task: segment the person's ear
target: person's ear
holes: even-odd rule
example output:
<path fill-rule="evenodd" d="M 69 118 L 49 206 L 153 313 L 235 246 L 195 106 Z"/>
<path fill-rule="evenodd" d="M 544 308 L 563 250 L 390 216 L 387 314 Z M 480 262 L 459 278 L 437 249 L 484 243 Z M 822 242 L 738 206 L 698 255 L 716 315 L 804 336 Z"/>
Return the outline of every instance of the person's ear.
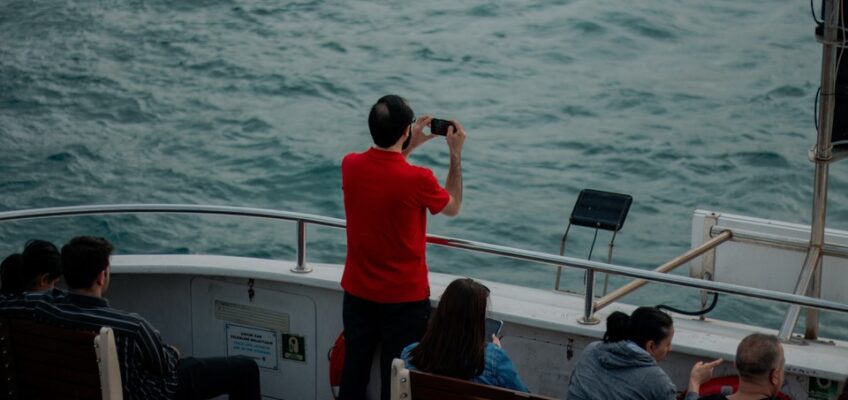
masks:
<path fill-rule="evenodd" d="M 45 273 L 39 275 L 37 279 L 39 286 L 44 287 L 52 285 L 54 282 L 53 280 L 49 279 L 49 274 Z"/>
<path fill-rule="evenodd" d="M 771 384 L 779 389 L 778 384 L 779 386 L 780 380 L 779 371 L 776 369 L 771 369 L 769 373 L 769 377 L 770 381 Z"/>
<path fill-rule="evenodd" d="M 107 273 L 108 268 L 103 270 L 97 275 L 95 283 L 99 286 L 101 286 L 105 285 L 107 275 L 108 271 Z"/>
<path fill-rule="evenodd" d="M 650 353 L 653 354 L 655 351 L 657 346 L 655 342 L 652 340 L 648 340 L 645 345 L 645 349 Z"/>

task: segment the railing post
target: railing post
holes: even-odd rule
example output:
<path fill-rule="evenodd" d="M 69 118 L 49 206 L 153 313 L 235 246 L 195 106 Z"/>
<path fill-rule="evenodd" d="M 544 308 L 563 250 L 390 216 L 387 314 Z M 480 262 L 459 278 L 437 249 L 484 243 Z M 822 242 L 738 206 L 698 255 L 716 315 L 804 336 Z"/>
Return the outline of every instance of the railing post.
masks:
<path fill-rule="evenodd" d="M 561 240 L 559 256 L 564 256 L 566 248 L 566 241 L 571 227 L 571 223 L 569 223 L 563 236 Z M 555 282 L 555 286 L 554 290 L 559 292 L 560 288 L 562 271 L 563 267 L 558 265 Z"/>
<path fill-rule="evenodd" d="M 595 305 L 594 302 L 595 270 L 589 267 L 586 274 L 585 302 L 584 307 L 584 315 L 578 319 L 578 323 L 585 325 L 596 325 L 601 321 L 594 316 L 594 309 Z"/>
<path fill-rule="evenodd" d="M 806 295 L 810 282 L 820 261 L 821 251 L 821 247 L 811 247 L 808 252 L 806 262 L 801 272 L 795 289 L 793 293 L 797 295 Z M 801 306 L 793 303 L 786 312 L 784 320 L 777 337 L 782 341 L 787 342 L 791 340 L 801 310 Z"/>
<path fill-rule="evenodd" d="M 291 269 L 292 272 L 299 273 L 309 273 L 313 269 L 306 265 L 305 258 L 306 260 L 306 223 L 302 220 L 297 220 L 297 263 L 296 267 Z"/>
<path fill-rule="evenodd" d="M 618 231 L 613 231 L 612 237 L 608 245 L 608 254 L 607 263 L 612 265 L 612 258 L 614 243 L 616 236 Z M 602 296 L 606 296 L 608 294 L 609 278 L 610 274 L 606 273 L 604 276 L 603 291 Z"/>
<path fill-rule="evenodd" d="M 818 340 L 819 324 L 819 309 L 807 308 L 806 313 L 805 334 L 804 338 L 807 340 Z M 818 267 L 814 271 L 813 276 L 810 283 L 808 297 L 821 298 L 822 274 L 823 254 L 820 259 Z"/>
<path fill-rule="evenodd" d="M 702 255 L 701 260 L 700 269 L 696 268 L 690 269 L 690 276 L 700 279 L 714 279 L 715 273 L 716 250 L 714 248 Z M 704 222 L 703 237 L 705 242 L 712 237 L 712 228 L 717 225 L 720 214 L 713 212 L 706 216 Z M 700 290 L 700 295 L 701 311 L 706 311 L 709 292 L 705 290 Z M 698 319 L 704 322 L 706 318 L 705 314 L 701 314 Z"/>

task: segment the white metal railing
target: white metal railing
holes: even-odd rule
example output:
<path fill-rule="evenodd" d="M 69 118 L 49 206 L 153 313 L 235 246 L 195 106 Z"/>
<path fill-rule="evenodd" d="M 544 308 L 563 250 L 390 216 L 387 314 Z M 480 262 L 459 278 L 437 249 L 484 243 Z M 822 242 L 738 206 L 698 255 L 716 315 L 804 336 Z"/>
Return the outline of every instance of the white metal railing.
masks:
<path fill-rule="evenodd" d="M 594 319 L 594 276 L 596 272 L 619 275 L 643 280 L 754 298 L 836 312 L 848 313 L 848 304 L 840 303 L 811 297 L 700 279 L 587 260 L 460 239 L 437 235 L 427 235 L 427 242 L 431 244 L 561 267 L 565 266 L 587 271 L 584 314 L 581 320 L 587 322 Z M 48 218 L 91 215 L 126 214 L 168 214 L 166 213 L 221 215 L 292 221 L 297 223 L 297 265 L 291 271 L 308 274 L 311 270 L 306 264 L 306 224 L 312 224 L 344 229 L 347 223 L 341 219 L 301 213 L 253 208 L 203 205 L 169 204 L 124 204 L 120 205 L 97 205 L 62 207 L 0 212 L 0 223 L 4 222 Z"/>

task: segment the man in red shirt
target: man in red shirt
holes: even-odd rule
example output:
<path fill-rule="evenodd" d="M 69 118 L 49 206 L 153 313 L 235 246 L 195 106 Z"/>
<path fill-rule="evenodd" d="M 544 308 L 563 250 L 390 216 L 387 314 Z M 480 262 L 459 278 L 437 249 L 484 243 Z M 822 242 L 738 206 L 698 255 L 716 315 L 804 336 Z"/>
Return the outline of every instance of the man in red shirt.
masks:
<path fill-rule="evenodd" d="M 344 290 L 343 319 L 346 349 L 340 396 L 342 400 L 365 399 L 372 357 L 379 343 L 381 347 L 381 399 L 389 399 L 389 374 L 392 359 L 398 357 L 405 346 L 419 340 L 424 332 L 430 312 L 428 270 L 425 259 L 427 213 L 454 216 L 459 213 L 462 199 L 461 152 L 466 135 L 459 121 L 452 121 L 446 139 L 450 153 L 450 165 L 444 189 L 438 182 L 430 169 L 411 165 L 405 160 L 411 151 L 435 136 L 422 132 L 432 118 L 426 115 L 416 121 L 412 110 L 404 99 L 395 95 L 387 95 L 378 100 L 369 113 L 369 127 L 375 146 L 362 153 L 350 153 L 342 160 L 342 183 L 347 224 L 347 256 L 341 284 Z"/>

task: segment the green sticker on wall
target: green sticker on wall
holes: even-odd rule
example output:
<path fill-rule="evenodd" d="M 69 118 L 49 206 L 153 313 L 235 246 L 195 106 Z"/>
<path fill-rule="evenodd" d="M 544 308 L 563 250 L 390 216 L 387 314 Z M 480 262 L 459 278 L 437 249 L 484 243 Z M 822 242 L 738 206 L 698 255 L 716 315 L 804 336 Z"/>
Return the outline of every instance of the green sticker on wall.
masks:
<path fill-rule="evenodd" d="M 836 398 L 838 387 L 838 382 L 826 379 L 813 377 L 809 377 L 809 382 L 808 399 L 813 400 L 828 400 Z"/>
<path fill-rule="evenodd" d="M 305 362 L 305 337 L 303 336 L 288 334 L 282 334 L 282 359 Z"/>

